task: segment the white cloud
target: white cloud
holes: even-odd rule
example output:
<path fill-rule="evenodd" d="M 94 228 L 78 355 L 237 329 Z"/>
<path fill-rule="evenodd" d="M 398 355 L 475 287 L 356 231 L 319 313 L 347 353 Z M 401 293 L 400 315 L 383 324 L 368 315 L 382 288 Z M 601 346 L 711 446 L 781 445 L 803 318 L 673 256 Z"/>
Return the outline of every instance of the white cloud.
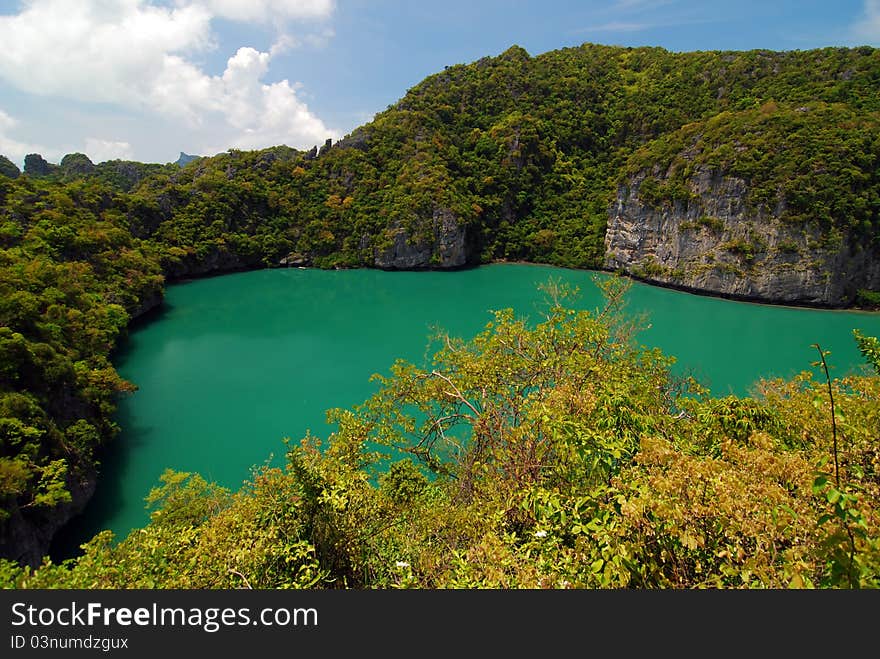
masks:
<path fill-rule="evenodd" d="M 25 156 L 32 153 L 38 153 L 51 162 L 58 163 L 65 154 L 79 151 L 85 153 L 93 162 L 97 163 L 114 159 L 131 159 L 133 151 L 129 142 L 109 140 L 91 137 L 85 139 L 84 148 L 61 148 L 27 142 L 15 138 L 12 134 L 20 125 L 19 121 L 0 108 L 0 153 L 14 162 L 22 169 Z"/>
<path fill-rule="evenodd" d="M 270 60 L 270 55 L 251 48 L 242 48 L 230 59 L 222 76 L 214 79 L 213 83 L 221 87 L 216 94 L 225 100 L 224 115 L 227 123 L 237 130 L 230 140 L 230 146 L 242 149 L 253 149 L 280 144 L 298 145 L 304 147 L 322 143 L 327 138 L 337 138 L 339 133 L 326 127 L 296 95 L 296 87 L 285 80 L 271 84 L 264 84 L 260 81 Z M 213 146 L 204 150 L 209 153 L 225 150 L 224 147 Z"/>
<path fill-rule="evenodd" d="M 326 46 L 335 36 L 335 31 L 331 28 L 326 28 L 317 33 L 311 33 L 304 36 L 302 42 L 314 48 L 320 48 Z"/>
<path fill-rule="evenodd" d="M 0 133 L 4 133 L 8 130 L 13 128 L 19 123 L 15 119 L 2 110 L 0 110 Z"/>
<path fill-rule="evenodd" d="M 603 18 L 601 22 L 578 29 L 572 30 L 573 34 L 586 33 L 633 33 L 664 28 L 703 24 L 713 22 L 715 19 L 699 18 L 695 14 L 698 5 L 682 3 L 677 0 L 616 0 L 595 11 L 596 19 Z"/>
<path fill-rule="evenodd" d="M 314 45 L 315 39 L 329 39 L 333 32 L 327 28 L 298 39 L 281 30 L 270 53 L 242 46 L 228 61 L 224 72 L 218 76 L 208 75 L 192 56 L 216 48 L 210 22 L 219 16 L 233 21 L 270 22 L 280 29 L 295 20 L 327 20 L 335 9 L 333 0 L 179 0 L 172 6 L 153 4 L 154 0 L 29 0 L 19 14 L 0 16 L 0 40 L 5 54 L 0 60 L 0 79 L 29 93 L 92 103 L 99 102 L 183 121 L 193 129 L 209 126 L 235 146 L 255 148 L 283 143 L 303 148 L 336 136 L 297 96 L 297 85 L 286 80 L 265 82 L 273 56 L 303 43 Z M 91 138 L 98 153 L 119 157 L 132 157 L 129 144 Z"/>
<path fill-rule="evenodd" d="M 166 67 L 165 58 L 170 54 L 207 48 L 210 44 L 210 15 L 201 7 L 164 8 L 151 6 L 140 0 L 119 0 L 115 3 L 96 0 L 32 0 L 20 14 L 0 17 L 0 43 L 4 43 L 4 56 L 0 60 L 0 76 L 18 88 L 34 94 L 59 96 L 81 100 L 135 105 L 147 101 L 150 85 Z"/>
<path fill-rule="evenodd" d="M 24 142 L 15 139 L 8 134 L 11 131 L 19 124 L 18 120 L 8 114 L 4 111 L 0 109 L 0 154 L 5 156 L 17 164 L 21 169 L 23 166 L 23 162 L 26 155 L 32 153 L 50 153 L 54 156 L 58 155 L 57 151 L 37 145 Z"/>
<path fill-rule="evenodd" d="M 859 21 L 853 25 L 852 32 L 856 41 L 863 45 L 872 45 L 880 42 L 880 0 L 865 0 L 864 5 L 863 14 Z"/>
<path fill-rule="evenodd" d="M 673 17 L 652 21 L 627 21 L 623 20 L 619 21 L 614 21 L 593 25 L 572 31 L 576 34 L 581 33 L 612 32 L 614 33 L 635 32 L 653 30 L 660 28 L 675 27 L 689 25 L 696 25 L 714 22 L 710 20 L 694 18 L 685 18 L 677 19 Z"/>
<path fill-rule="evenodd" d="M 290 20 L 317 19 L 326 19 L 333 13 L 335 2 L 331 0 L 201 0 L 215 15 L 235 21 L 250 22 L 264 22 Z M 185 0 L 179 0 L 178 4 L 190 4 Z"/>
<path fill-rule="evenodd" d="M 270 54 L 274 57 L 278 55 L 287 53 L 294 49 L 305 45 L 315 49 L 319 49 L 325 47 L 335 36 L 335 32 L 332 28 L 326 27 L 319 31 L 306 34 L 300 37 L 295 37 L 286 33 L 282 33 L 276 40 L 270 48 Z"/>
<path fill-rule="evenodd" d="M 113 141 L 89 137 L 85 142 L 85 154 L 95 163 L 105 162 L 109 160 L 124 159 L 131 159 L 133 153 L 131 145 L 127 142 L 123 141 Z"/>

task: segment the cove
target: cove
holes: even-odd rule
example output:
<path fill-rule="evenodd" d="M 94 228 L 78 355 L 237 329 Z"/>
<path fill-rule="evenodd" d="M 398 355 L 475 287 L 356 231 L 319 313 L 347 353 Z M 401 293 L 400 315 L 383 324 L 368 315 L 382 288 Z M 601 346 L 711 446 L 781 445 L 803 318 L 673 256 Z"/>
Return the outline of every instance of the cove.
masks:
<path fill-rule="evenodd" d="M 285 436 L 297 440 L 309 432 L 324 438 L 332 431 L 325 418 L 326 409 L 359 405 L 376 389 L 369 379 L 374 372 L 386 373 L 396 357 L 426 364 L 428 338 L 435 327 L 469 339 L 491 319 L 490 310 L 511 307 L 521 316 L 539 319 L 544 299 L 537 287 L 552 277 L 580 288 L 581 295 L 574 305 L 592 310 L 602 303 L 593 272 L 530 265 L 496 264 L 463 271 L 394 272 L 359 270 L 272 269 L 214 277 L 169 286 L 162 310 L 149 322 L 133 329 L 114 360 L 122 376 L 139 386 L 137 392 L 121 400 L 116 418 L 123 431 L 104 453 L 98 487 L 85 512 L 58 535 L 52 553 L 55 561 L 75 554 L 79 545 L 102 529 L 111 529 L 120 537 L 149 521 L 143 500 L 165 468 L 194 472 L 235 490 L 247 479 L 253 466 L 283 463 Z M 834 377 L 862 368 L 863 361 L 850 334 L 854 328 L 874 337 L 880 335 L 880 314 L 804 309 L 735 302 L 634 283 L 628 294 L 628 312 L 647 315 L 648 328 L 638 335 L 639 342 L 677 357 L 676 371 L 694 375 L 716 395 L 746 395 L 759 377 L 788 377 L 810 368 L 817 355 L 813 342 L 830 351 Z"/>

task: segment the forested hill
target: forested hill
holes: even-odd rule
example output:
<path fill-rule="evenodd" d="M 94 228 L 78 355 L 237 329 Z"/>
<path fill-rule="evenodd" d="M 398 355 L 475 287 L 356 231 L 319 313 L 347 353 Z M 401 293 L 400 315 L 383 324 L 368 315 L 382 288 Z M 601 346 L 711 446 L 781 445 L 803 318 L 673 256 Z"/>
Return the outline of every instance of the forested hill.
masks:
<path fill-rule="evenodd" d="M 446 268 L 502 259 L 618 269 L 661 283 L 751 298 L 839 306 L 877 301 L 880 278 L 878 158 L 880 154 L 880 51 L 871 48 L 780 51 L 670 53 L 660 48 L 620 48 L 586 44 L 533 57 L 518 46 L 470 64 L 452 66 L 420 83 L 395 104 L 341 141 L 306 152 L 284 147 L 199 158 L 182 167 L 114 161 L 95 165 L 82 154 L 69 154 L 57 166 L 32 153 L 22 172 L 7 159 L 0 159 L 0 491 L 3 502 L 0 541 L 3 555 L 35 563 L 59 525 L 86 502 L 95 483 L 95 449 L 116 432 L 111 417 L 115 394 L 130 387 L 116 376 L 108 356 L 130 318 L 159 303 L 165 280 L 207 273 L 287 264 L 323 267 Z"/>
<path fill-rule="evenodd" d="M 133 233 L 164 245 L 168 260 L 180 259 L 179 271 L 276 264 L 282 258 L 323 267 L 374 266 L 392 268 L 453 267 L 498 259 L 525 260 L 577 267 L 606 266 L 606 229 L 621 189 L 638 193 L 644 208 L 684 215 L 702 212 L 698 175 L 737 179 L 748 208 L 726 219 L 741 225 L 778 219 L 788 228 L 802 229 L 811 239 L 788 249 L 805 263 L 815 261 L 814 247 L 868 249 L 874 258 L 880 210 L 878 186 L 880 51 L 870 48 L 782 52 L 767 51 L 671 53 L 659 48 L 622 48 L 586 45 L 531 57 L 519 46 L 468 65 L 452 66 L 415 86 L 397 103 L 335 145 L 305 153 L 285 148 L 221 154 L 176 173 L 168 170 L 147 180 L 132 198 L 138 208 L 128 211 Z M 855 302 L 857 291 L 847 289 L 836 297 L 802 302 L 844 307 Z M 868 263 L 861 275 L 864 290 L 880 284 Z M 95 174 L 87 167 L 64 169 L 62 179 Z M 109 180 L 110 162 L 93 169 Z"/>

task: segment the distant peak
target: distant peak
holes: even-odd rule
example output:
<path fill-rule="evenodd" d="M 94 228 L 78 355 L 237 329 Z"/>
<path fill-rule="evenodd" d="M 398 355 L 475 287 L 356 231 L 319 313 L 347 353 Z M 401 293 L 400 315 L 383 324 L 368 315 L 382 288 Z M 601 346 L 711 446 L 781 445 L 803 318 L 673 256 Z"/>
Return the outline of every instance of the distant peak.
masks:
<path fill-rule="evenodd" d="M 179 166 L 182 167 L 191 162 L 201 157 L 197 155 L 191 155 L 181 151 L 178 159 L 175 163 Z"/>
<path fill-rule="evenodd" d="M 513 45 L 501 54 L 498 58 L 510 61 L 528 61 L 532 58 L 526 50 L 518 45 Z"/>
<path fill-rule="evenodd" d="M 0 153 L 0 175 L 2 175 L 12 179 L 16 178 L 20 175 L 21 171 L 18 166 L 5 156 Z"/>
<path fill-rule="evenodd" d="M 24 173 L 33 176 L 46 176 L 52 173 L 58 166 L 47 162 L 40 154 L 34 153 L 25 155 L 24 166 Z"/>

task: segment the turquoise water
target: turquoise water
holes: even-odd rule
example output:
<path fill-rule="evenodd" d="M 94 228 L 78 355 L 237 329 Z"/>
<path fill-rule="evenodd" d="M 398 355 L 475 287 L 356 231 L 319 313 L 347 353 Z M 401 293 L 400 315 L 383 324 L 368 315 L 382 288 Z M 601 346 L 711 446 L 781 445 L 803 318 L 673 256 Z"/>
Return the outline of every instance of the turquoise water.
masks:
<path fill-rule="evenodd" d="M 237 488 L 256 465 L 282 462 L 285 436 L 298 440 L 309 430 L 322 437 L 330 433 L 324 411 L 360 403 L 375 390 L 369 375 L 386 372 L 397 357 L 424 363 L 428 337 L 437 326 L 459 336 L 472 337 L 490 320 L 490 310 L 511 307 L 521 316 L 539 317 L 543 297 L 537 286 L 553 276 L 582 289 L 577 305 L 593 310 L 602 300 L 593 282 L 594 273 L 539 266 L 501 264 L 454 272 L 386 272 L 374 270 L 333 271 L 289 269 L 254 271 L 169 286 L 164 307 L 158 317 L 133 331 L 115 360 L 121 374 L 140 388 L 120 402 L 117 419 L 123 430 L 104 457 L 101 481 L 85 513 L 58 538 L 56 553 L 61 557 L 105 527 L 123 535 L 149 521 L 143 500 L 165 468 L 197 472 L 228 487 Z M 678 357 L 677 370 L 695 375 L 717 395 L 747 394 L 751 385 L 762 376 L 790 376 L 809 367 L 817 356 L 813 342 L 832 352 L 833 375 L 841 375 L 863 363 L 850 333 L 855 327 L 870 335 L 880 335 L 880 315 L 746 304 L 636 284 L 630 289 L 628 310 L 646 314 L 650 327 L 638 335 L 642 343 Z"/>

